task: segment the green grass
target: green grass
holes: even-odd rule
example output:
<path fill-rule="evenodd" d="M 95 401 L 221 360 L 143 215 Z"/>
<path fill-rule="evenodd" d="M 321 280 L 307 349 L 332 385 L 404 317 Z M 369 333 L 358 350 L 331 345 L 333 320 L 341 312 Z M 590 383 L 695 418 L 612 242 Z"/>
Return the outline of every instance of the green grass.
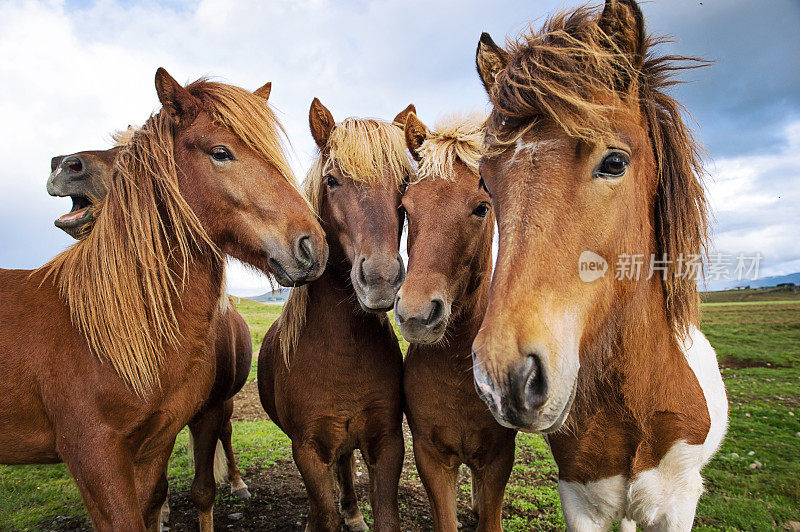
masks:
<path fill-rule="evenodd" d="M 726 366 L 741 369 L 722 369 L 730 400 L 730 429 L 720 452 L 705 469 L 706 491 L 699 503 L 696 524 L 698 530 L 767 530 L 784 527 L 788 521 L 800 521 L 800 437 L 794 435 L 800 431 L 800 302 L 781 304 L 760 303 L 744 304 L 740 302 L 704 305 L 701 326 Z M 83 516 L 83 507 L 73 481 L 63 465 L 50 466 L 0 466 L 0 530 L 35 530 L 38 523 L 51 521 L 57 516 Z M 519 434 L 517 459 L 507 491 L 506 506 L 512 516 L 504 520 L 505 530 L 560 529 L 564 527 L 555 482 L 557 471 L 544 441 L 539 435 Z M 289 459 L 291 455 L 289 440 L 271 422 L 240 422 L 235 425 L 234 440 L 241 467 L 268 467 L 278 459 Z M 280 312 L 280 307 L 243 300 L 236 305 L 250 325 L 256 354 L 265 332 Z M 170 465 L 170 476 L 173 489 L 188 489 L 192 474 L 186 451 L 186 431 L 180 434 Z M 762 464 L 762 468 L 750 469 L 755 460 Z M 367 504 L 363 513 L 370 516 Z"/>
<path fill-rule="evenodd" d="M 800 302 L 793 304 L 724 305 L 704 306 L 701 327 L 717 350 L 719 358 L 729 364 L 736 361 L 763 366 L 738 369 L 722 369 L 730 404 L 730 428 L 720 451 L 704 471 L 707 492 L 700 501 L 697 516 L 705 529 L 769 530 L 800 519 L 800 463 L 798 459 L 800 422 Z M 763 465 L 759 470 L 749 468 L 756 460 Z"/>
<path fill-rule="evenodd" d="M 774 301 L 796 301 L 800 300 L 800 290 L 786 287 L 768 287 L 739 290 L 731 290 L 708 292 L 701 292 L 701 299 L 705 303 L 759 302 Z"/>
<path fill-rule="evenodd" d="M 254 380 L 257 374 L 256 372 L 258 355 L 263 338 L 271 325 L 280 316 L 282 305 L 275 305 L 263 304 L 252 300 L 239 298 L 234 298 L 238 312 L 242 315 L 248 324 L 250 330 L 253 348 L 253 356 L 251 364 L 251 370 L 248 380 Z"/>

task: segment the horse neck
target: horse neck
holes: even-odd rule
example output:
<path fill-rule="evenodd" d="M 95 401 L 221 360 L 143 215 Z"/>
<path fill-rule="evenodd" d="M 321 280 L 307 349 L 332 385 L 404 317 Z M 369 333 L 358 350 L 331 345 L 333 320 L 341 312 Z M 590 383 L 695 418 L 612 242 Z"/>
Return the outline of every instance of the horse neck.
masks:
<path fill-rule="evenodd" d="M 192 303 L 188 310 L 196 310 L 205 315 L 208 307 L 214 307 L 209 316 L 225 307 L 222 298 L 227 297 L 224 292 L 225 274 L 225 261 L 211 249 L 199 244 L 203 247 L 190 246 L 189 256 L 185 262 L 174 254 L 170 258 L 169 268 L 175 273 L 175 279 L 179 284 L 184 279 L 183 289 L 176 294 L 172 294 L 173 303 L 177 303 L 177 308 L 187 308 L 187 303 Z M 168 230 L 165 245 L 170 249 L 174 247 L 174 242 L 171 234 Z"/>
<path fill-rule="evenodd" d="M 325 318 L 321 320 L 307 319 L 307 323 L 329 323 L 340 329 L 343 320 L 365 322 L 370 326 L 372 321 L 379 321 L 379 315 L 365 312 L 359 305 L 350 277 L 351 264 L 329 224 L 323 219 L 323 225 L 326 229 L 326 239 L 329 250 L 329 256 L 327 265 L 322 276 L 308 285 L 308 312 L 312 313 L 317 312 Z M 332 321 L 328 316 L 336 316 Z"/>
<path fill-rule="evenodd" d="M 581 374 L 578 386 L 580 392 L 576 400 L 576 412 L 596 409 L 600 403 L 621 402 L 636 417 L 644 417 L 657 410 L 672 410 L 686 392 L 680 389 L 692 373 L 669 323 L 665 307 L 665 296 L 660 281 L 655 277 L 648 281 L 627 301 L 614 301 L 600 330 L 592 334 L 594 340 L 588 345 L 582 346 L 581 359 Z"/>

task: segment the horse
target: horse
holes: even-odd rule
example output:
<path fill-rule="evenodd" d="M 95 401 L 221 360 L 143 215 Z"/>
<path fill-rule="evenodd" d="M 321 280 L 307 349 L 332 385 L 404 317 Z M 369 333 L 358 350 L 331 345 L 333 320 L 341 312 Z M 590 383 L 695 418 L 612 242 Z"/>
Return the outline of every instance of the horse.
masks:
<path fill-rule="evenodd" d="M 295 186 L 281 146 L 281 128 L 263 97 L 230 85 L 201 80 L 183 87 L 163 69 L 157 70 L 154 83 L 163 109 L 148 119 L 118 156 L 108 192 L 91 232 L 38 270 L 0 270 L 0 365 L 5 369 L 0 384 L 0 464 L 17 464 L 65 462 L 78 487 L 94 527 L 99 530 L 157 530 L 167 487 L 165 468 L 177 434 L 203 405 L 214 383 L 216 366 L 209 336 L 223 301 L 223 254 L 234 256 L 290 285 L 319 278 L 328 255 L 322 229 Z"/>
<path fill-rule="evenodd" d="M 213 504 L 217 481 L 228 480 L 232 495 L 247 500 L 251 495 L 236 464 L 231 440 L 232 432 L 231 418 L 234 405 L 233 398 L 244 385 L 251 369 L 252 345 L 249 327 L 237 311 L 233 299 L 229 298 L 214 323 L 213 346 L 216 362 L 215 379 L 210 394 L 202 408 L 189 423 L 190 445 L 194 460 L 195 474 L 190 496 L 202 518 L 201 527 L 206 528 L 213 523 L 212 509 L 203 505 Z M 85 237 L 91 229 L 97 217 L 96 204 L 101 206 L 112 179 L 114 160 L 136 131 L 130 128 L 127 132 L 115 135 L 118 145 L 107 150 L 86 151 L 54 157 L 51 162 L 51 173 L 47 182 L 47 191 L 51 196 L 72 198 L 72 210 L 55 220 L 55 225 L 77 239 Z M 165 500 L 161 515 L 162 523 L 168 523 L 169 505 Z"/>
<path fill-rule="evenodd" d="M 408 274 L 395 302 L 395 314 L 401 333 L 410 343 L 404 362 L 404 391 L 407 420 L 412 433 L 415 462 L 432 507 L 434 530 L 455 532 L 458 528 L 455 493 L 460 465 L 465 463 L 472 472 L 472 508 L 479 516 L 478 531 L 501 531 L 503 494 L 514 462 L 516 431 L 498 424 L 483 401 L 476 394 L 472 378 L 471 347 L 485 313 L 491 277 L 494 222 L 489 196 L 479 185 L 478 164 L 482 154 L 484 115 L 478 113 L 467 116 L 453 116 L 444 120 L 431 132 L 413 113 L 407 117 L 405 136 L 409 150 L 418 161 L 417 179 L 408 186 L 402 199 L 408 222 Z"/>
<path fill-rule="evenodd" d="M 697 263 L 708 239 L 701 150 L 683 120 L 681 105 L 665 92 L 675 71 L 704 64 L 690 58 L 660 55 L 655 45 L 662 41 L 647 34 L 643 14 L 634 0 L 608 0 L 601 11 L 584 8 L 551 17 L 541 31 L 524 34 L 504 50 L 483 34 L 476 53 L 477 68 L 493 107 L 487 122 L 486 152 L 480 166 L 483 186 L 492 194 L 499 230 L 499 249 L 486 316 L 473 345 L 475 386 L 500 423 L 523 430 L 545 432 L 559 470 L 558 487 L 567 527 L 573 530 L 608 529 L 613 521 L 623 519 L 622 529 L 690 530 L 702 488 L 701 470 L 721 444 L 727 425 L 727 400 L 714 349 L 698 328 Z M 632 259 L 650 263 L 650 271 L 640 275 L 626 266 Z"/>
<path fill-rule="evenodd" d="M 291 438 L 293 458 L 303 478 L 309 498 L 308 530 L 340 530 L 340 518 L 335 507 L 332 468 L 336 469 L 340 489 L 340 507 L 347 530 L 367 530 L 354 489 L 354 450 L 359 448 L 369 471 L 371 504 L 376 531 L 399 531 L 398 490 L 404 455 L 402 428 L 402 355 L 394 332 L 385 312 L 391 309 L 406 272 L 398 250 L 405 216 L 400 208 L 402 190 L 413 174 L 400 125 L 413 106 L 400 113 L 392 123 L 371 119 L 348 118 L 337 124 L 329 110 L 315 97 L 310 107 L 309 122 L 319 153 L 304 183 L 304 194 L 320 218 L 330 252 L 329 264 L 320 279 L 291 291 L 281 313 L 264 338 L 258 360 L 258 384 L 261 403 L 272 421 Z"/>

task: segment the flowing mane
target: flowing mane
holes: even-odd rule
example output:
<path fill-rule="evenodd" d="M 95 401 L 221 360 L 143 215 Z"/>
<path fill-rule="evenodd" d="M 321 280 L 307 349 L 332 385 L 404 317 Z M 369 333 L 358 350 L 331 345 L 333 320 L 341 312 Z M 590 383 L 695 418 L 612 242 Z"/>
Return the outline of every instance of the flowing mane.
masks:
<path fill-rule="evenodd" d="M 122 379 L 138 394 L 143 396 L 160 386 L 159 369 L 166 348 L 178 349 L 182 337 L 172 299 L 182 295 L 192 257 L 206 254 L 222 271 L 223 261 L 221 253 L 206 233 L 199 220 L 179 192 L 173 144 L 177 124 L 163 111 L 150 117 L 141 128 L 115 135 L 114 140 L 123 147 L 117 158 L 108 193 L 99 210 L 93 231 L 39 269 L 47 278 L 52 276 L 69 307 L 72 323 L 84 334 L 91 349 L 101 360 L 109 362 Z M 200 101 L 216 122 L 229 128 L 249 146 L 275 166 L 288 181 L 294 182 L 281 142 L 282 128 L 264 99 L 240 88 L 199 79 L 186 89 Z"/>
<path fill-rule="evenodd" d="M 418 150 L 420 161 L 417 171 L 418 180 L 435 176 L 440 178 L 452 180 L 454 176 L 453 164 L 457 160 L 461 160 L 473 173 L 478 174 L 478 167 L 483 151 L 485 114 L 478 112 L 473 112 L 465 115 L 459 114 L 453 114 L 440 119 L 437 123 L 434 131 L 430 131 L 425 140 Z"/>
<path fill-rule="evenodd" d="M 380 186 L 387 175 L 393 181 L 388 184 L 401 188 L 407 184 L 414 172 L 406 151 L 406 145 L 402 129 L 395 124 L 376 119 L 366 119 L 350 117 L 337 124 L 332 130 L 325 155 L 320 152 L 308 173 L 301 190 L 316 214 L 320 216 L 324 192 L 323 178 L 334 165 L 347 177 L 368 187 Z M 307 286 L 292 288 L 279 318 L 279 342 L 284 360 L 288 367 L 290 353 L 296 344 L 305 322 L 309 296 Z"/>
<path fill-rule="evenodd" d="M 500 153 L 544 119 L 559 125 L 570 136 L 591 143 L 601 142 L 611 135 L 615 108 L 636 103 L 646 118 L 657 167 L 658 187 L 653 199 L 656 257 L 667 255 L 671 261 L 663 284 L 667 315 L 677 336 L 684 337 L 692 324 L 696 323 L 699 306 L 699 297 L 696 280 L 677 274 L 679 257 L 698 257 L 707 250 L 708 237 L 708 208 L 703 185 L 702 150 L 682 118 L 683 107 L 663 90 L 680 82 L 672 78 L 675 72 L 705 66 L 706 62 L 696 58 L 657 54 L 656 48 L 664 39 L 642 35 L 643 60 L 640 67 L 634 65 L 601 27 L 593 10 L 581 8 L 571 13 L 561 13 L 548 20 L 540 32 L 531 30 L 507 45 L 508 64 L 498 75 L 490 96 L 494 109 L 487 122 L 486 143 L 489 155 Z"/>

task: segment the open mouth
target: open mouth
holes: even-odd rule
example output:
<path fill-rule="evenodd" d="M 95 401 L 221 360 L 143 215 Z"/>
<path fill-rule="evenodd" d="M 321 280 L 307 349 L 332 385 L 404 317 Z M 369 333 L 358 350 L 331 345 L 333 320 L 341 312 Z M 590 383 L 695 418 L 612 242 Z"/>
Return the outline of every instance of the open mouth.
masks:
<path fill-rule="evenodd" d="M 69 212 L 61 216 L 56 220 L 56 224 L 61 225 L 72 225 L 82 221 L 86 217 L 91 216 L 90 209 L 93 205 L 89 197 L 78 195 L 71 196 L 71 198 L 73 203 L 72 208 Z"/>

